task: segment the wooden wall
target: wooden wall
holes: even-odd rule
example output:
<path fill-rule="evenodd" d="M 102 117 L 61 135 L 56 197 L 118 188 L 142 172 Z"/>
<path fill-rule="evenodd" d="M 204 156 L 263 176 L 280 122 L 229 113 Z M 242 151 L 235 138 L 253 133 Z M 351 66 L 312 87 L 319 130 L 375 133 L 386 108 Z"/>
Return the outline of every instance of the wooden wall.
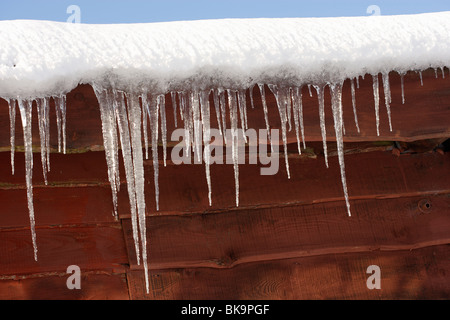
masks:
<path fill-rule="evenodd" d="M 383 101 L 381 105 L 381 137 L 376 136 L 371 77 L 365 76 L 357 95 L 361 134 L 355 130 L 348 82 L 344 87 L 344 109 L 346 129 L 346 163 L 348 184 L 353 216 L 348 218 L 344 204 L 328 95 L 327 100 L 327 126 L 330 154 L 330 169 L 325 167 L 319 126 L 316 95 L 304 90 L 305 118 L 308 149 L 300 157 L 296 152 L 295 132 L 289 134 L 289 159 L 292 179 L 288 180 L 282 158 L 279 173 L 274 176 L 260 176 L 258 165 L 240 165 L 240 207 L 236 209 L 233 170 L 232 165 L 212 165 L 213 206 L 209 206 L 203 165 L 160 165 L 160 212 L 155 210 L 152 162 L 145 161 L 147 214 L 151 292 L 146 295 L 142 268 L 136 264 L 124 170 L 121 166 L 122 186 L 119 195 L 119 221 L 114 220 L 105 158 L 102 148 L 101 124 L 97 101 L 90 85 L 81 85 L 68 95 L 68 155 L 52 153 L 48 187 L 44 185 L 39 153 L 35 153 L 33 181 L 39 261 L 34 262 L 28 216 L 23 152 L 16 152 L 16 174 L 11 176 L 9 145 L 9 119 L 6 101 L 0 99 L 0 232 L 0 299 L 144 299 L 161 300 L 184 299 L 448 299 L 450 292 L 450 154 L 436 147 L 450 136 L 450 76 L 436 78 L 433 69 L 424 73 L 424 87 L 416 73 L 409 73 L 405 79 L 406 105 L 401 104 L 400 76 L 392 74 L 392 116 L 394 132 L 390 133 Z M 68 290 L 66 269 L 69 265 L 78 265 L 82 271 L 82 290 Z M 249 127 L 265 128 L 259 92 L 255 87 L 256 109 L 249 108 Z M 381 266 L 382 290 L 367 290 L 367 268 L 371 265 Z M 271 127 L 278 128 L 280 123 L 273 96 L 268 96 Z M 56 147 L 56 119 L 52 118 L 52 146 Z M 17 117 L 17 146 L 22 146 L 21 126 Z M 39 133 L 34 129 L 34 145 L 39 146 Z M 169 116 L 169 132 L 173 129 L 173 119 Z M 167 96 L 169 115 L 172 110 Z"/>

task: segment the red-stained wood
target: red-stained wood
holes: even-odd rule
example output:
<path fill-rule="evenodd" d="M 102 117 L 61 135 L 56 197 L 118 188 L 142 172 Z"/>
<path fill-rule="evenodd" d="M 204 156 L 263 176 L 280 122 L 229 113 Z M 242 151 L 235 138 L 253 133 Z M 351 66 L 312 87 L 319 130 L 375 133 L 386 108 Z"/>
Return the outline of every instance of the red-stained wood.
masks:
<path fill-rule="evenodd" d="M 36 231 L 37 235 L 38 261 L 34 261 L 30 230 L 25 228 L 20 229 L 2 230 L 0 234 L 0 276 L 26 275 L 39 273 L 66 272 L 68 266 L 75 265 L 86 271 L 97 270 L 102 270 L 110 272 L 124 272 L 128 259 L 121 228 L 119 223 L 118 225 L 72 226 L 37 227 Z"/>
<path fill-rule="evenodd" d="M 186 268 L 191 267 L 228 268 L 245 263 L 328 254 L 355 252 L 405 250 L 450 243 L 450 194 L 440 196 L 412 197 L 378 200 L 353 200 L 354 217 L 345 216 L 345 204 L 340 202 L 332 202 L 320 204 L 236 211 L 217 214 L 147 218 L 150 269 Z M 136 263 L 130 220 L 124 220 L 123 225 L 131 268 L 135 269 L 140 268 Z"/>
<path fill-rule="evenodd" d="M 0 300 L 129 300 L 129 295 L 126 276 L 125 274 L 108 274 L 105 272 L 84 272 L 81 269 L 81 276 L 80 280 L 81 286 L 81 290 L 70 290 L 67 288 L 66 281 L 71 274 L 61 274 L 51 275 L 42 274 L 34 275 L 30 278 L 10 279 L 0 279 Z"/>
<path fill-rule="evenodd" d="M 443 192 L 450 190 L 450 154 L 427 153 L 423 154 L 395 156 L 388 152 L 375 152 L 348 154 L 345 158 L 348 190 L 351 199 L 394 197 L 424 193 Z M 260 176 L 260 165 L 241 165 L 239 170 L 240 194 L 240 208 L 267 207 L 283 204 L 299 204 L 318 203 L 339 200 L 343 201 L 343 193 L 337 156 L 332 156 L 329 160 L 329 169 L 326 168 L 323 157 L 319 155 L 316 159 L 294 157 L 289 159 L 291 176 L 290 181 L 287 177 L 283 158 L 280 159 L 280 170 L 275 176 Z M 153 167 L 146 165 L 146 198 L 148 215 L 155 215 L 209 212 L 224 212 L 237 209 L 235 203 L 235 191 L 233 165 L 211 165 L 212 197 L 212 207 L 208 202 L 208 192 L 204 165 L 176 166 L 160 167 L 159 175 L 160 195 L 160 211 L 156 213 L 153 180 Z M 119 212 L 122 218 L 130 217 L 128 207 L 123 207 Z M 128 197 L 123 187 L 120 203 L 126 202 Z"/>
<path fill-rule="evenodd" d="M 34 153 L 33 188 L 39 262 L 34 262 L 26 198 L 24 154 L 16 151 L 15 176 L 11 175 L 9 144 L 9 116 L 6 101 L 0 99 L 0 151 L 0 196 L 0 299 L 128 299 L 128 290 L 132 299 L 330 299 L 448 298 L 450 290 L 446 275 L 449 271 L 450 189 L 450 153 L 429 152 L 434 143 L 450 136 L 450 77 L 436 79 L 433 70 L 424 71 L 424 86 L 420 85 L 419 75 L 411 71 L 405 78 L 406 105 L 401 104 L 400 76 L 391 72 L 393 133 L 389 132 L 388 121 L 381 87 L 380 124 L 381 137 L 376 135 L 371 76 L 366 76 L 357 92 L 358 115 L 362 132 L 357 133 L 353 118 L 349 81 L 345 83 L 343 96 L 346 137 L 346 171 L 353 216 L 347 217 L 337 159 L 329 93 L 325 94 L 330 168 L 325 167 L 322 148 L 316 94 L 309 95 L 307 87 L 303 88 L 305 124 L 308 149 L 298 157 L 294 127 L 288 135 L 291 179 L 287 179 L 283 156 L 279 160 L 280 171 L 275 176 L 260 176 L 260 165 L 240 165 L 240 206 L 236 209 L 233 165 L 213 165 L 211 169 L 213 205 L 209 207 L 204 165 L 174 165 L 170 160 L 165 168 L 160 157 L 160 212 L 155 211 L 152 160 L 145 161 L 147 222 L 152 291 L 150 295 L 144 295 L 143 271 L 136 264 L 131 228 L 128 196 L 122 160 L 120 164 L 122 186 L 119 195 L 119 214 L 122 221 L 115 221 L 112 215 L 112 201 L 104 152 L 79 152 L 101 150 L 103 142 L 98 102 L 90 85 L 81 85 L 67 95 L 67 132 L 69 155 L 52 153 L 48 187 L 44 185 L 39 152 Z M 415 145 L 420 154 L 403 154 L 392 152 L 386 144 L 371 144 L 370 141 L 415 141 L 421 139 L 437 139 Z M 65 286 L 67 265 L 81 266 L 86 287 L 80 292 L 70 292 Z M 257 129 L 265 126 L 259 90 L 254 88 L 256 108 L 251 110 L 248 90 L 247 95 L 249 127 Z M 380 264 L 383 274 L 383 291 L 369 291 L 365 286 L 367 265 Z M 280 128 L 280 122 L 274 96 L 267 93 L 271 128 Z M 51 124 L 51 147 L 57 148 L 56 121 L 52 101 Z M 169 134 L 174 130 L 170 95 L 166 96 Z M 20 119 L 17 115 L 16 135 L 18 150 L 23 143 Z M 33 123 L 33 146 L 40 146 L 36 114 Z M 123 275 L 127 272 L 128 289 Z M 214 110 L 211 122 L 216 125 Z"/>
<path fill-rule="evenodd" d="M 380 136 L 377 136 L 375 119 L 372 78 L 369 74 L 360 80 L 360 87 L 356 95 L 361 133 L 357 132 L 354 120 L 351 98 L 350 82 L 346 80 L 343 90 L 344 119 L 346 130 L 346 141 L 370 141 L 389 140 L 412 141 L 435 138 L 448 138 L 450 134 L 448 123 L 450 116 L 450 76 L 435 78 L 434 69 L 423 72 L 424 86 L 421 87 L 419 73 L 409 72 L 405 77 L 405 87 L 406 103 L 402 105 L 401 85 L 400 76 L 394 72 L 390 74 L 392 97 L 392 112 L 393 132 L 390 132 L 387 115 L 384 103 L 384 95 L 381 88 L 380 115 Z M 88 85 L 80 85 L 67 95 L 67 148 L 72 149 L 90 149 L 96 150 L 103 145 L 99 108 L 93 89 Z M 317 96 L 313 88 L 311 98 L 306 85 L 303 89 L 304 105 L 305 131 L 307 141 L 321 141 Z M 250 108 L 249 89 L 247 94 L 249 128 L 264 129 L 265 125 L 261 100 L 259 91 L 256 86 L 253 90 L 255 105 L 255 109 Z M 0 147 L 4 149 L 10 147 L 10 142 L 8 106 L 6 100 L 0 99 Z M 269 121 L 272 128 L 280 129 L 280 120 L 274 97 L 267 89 L 267 99 L 269 110 Z M 326 108 L 327 140 L 335 140 L 329 93 L 327 89 L 326 94 Z M 171 98 L 167 94 L 167 127 L 170 134 L 174 129 L 173 109 Z M 53 148 L 57 148 L 56 124 L 53 103 L 51 99 L 51 144 Z M 23 146 L 22 128 L 19 117 L 16 118 L 16 146 Z M 33 118 L 33 145 L 40 146 L 36 112 Z M 295 132 L 293 128 L 288 134 L 288 141 L 292 143 L 296 142 Z M 217 127 L 214 110 L 212 116 L 213 127 Z M 180 117 L 177 122 L 182 123 Z"/>
<path fill-rule="evenodd" d="M 113 210 L 111 200 L 111 191 L 109 185 L 103 187 L 91 186 L 78 186 L 71 187 L 34 188 L 33 193 L 35 217 L 37 226 L 68 225 L 80 225 L 110 223 L 117 222 L 113 214 Z M 26 189 L 0 189 L 0 201 L 2 205 L 0 217 L 0 229 L 8 228 L 29 227 L 29 220 Z"/>
<path fill-rule="evenodd" d="M 159 181 L 160 191 L 160 212 L 155 211 L 153 168 L 150 160 L 145 163 L 146 184 L 145 189 L 148 215 L 176 215 L 207 212 L 222 212 L 257 207 L 268 207 L 277 205 L 319 203 L 339 200 L 343 202 L 343 194 L 337 157 L 331 154 L 329 170 L 325 166 L 323 156 L 318 155 L 314 158 L 291 156 L 290 161 L 291 180 L 287 178 L 283 158 L 280 159 L 280 172 L 273 176 L 260 176 L 260 165 L 240 165 L 240 207 L 236 209 L 233 165 L 215 165 L 211 166 L 212 192 L 213 206 L 209 207 L 204 165 L 160 165 Z M 38 225 L 111 222 L 113 209 L 110 187 L 106 177 L 106 163 L 103 152 L 81 154 L 72 154 L 53 158 L 53 174 L 49 179 L 49 187 L 43 184 L 39 166 L 35 167 L 35 180 L 34 195 L 35 211 Z M 395 156 L 389 151 L 360 152 L 365 150 L 356 148 L 354 153 L 346 155 L 345 162 L 350 199 L 362 199 L 404 196 L 422 194 L 442 193 L 450 190 L 450 153 L 440 154 L 436 152 Z M 24 182 L 24 170 L 22 166 L 16 166 L 16 175 L 12 176 L 7 165 L 0 169 L 2 173 L 0 181 L 0 198 L 3 204 L 0 227 L 28 226 L 28 212 Z M 130 218 L 128 192 L 124 182 L 119 195 L 119 214 L 121 218 Z M 7 162 L 8 156 L 0 152 L 0 158 Z M 122 167 L 121 176 L 124 180 L 124 172 Z"/>
<path fill-rule="evenodd" d="M 38 225 L 112 222 L 112 198 L 109 184 L 105 176 L 106 166 L 103 152 L 82 154 L 72 154 L 54 158 L 53 163 L 54 170 L 48 186 L 43 185 L 39 165 L 35 170 L 34 203 Z M 388 151 L 346 154 L 347 179 L 350 197 L 354 199 L 392 197 L 425 193 L 438 193 L 450 190 L 449 176 L 450 172 L 449 154 L 429 153 L 394 156 Z M 264 207 L 281 204 L 305 203 L 318 203 L 343 199 L 339 167 L 335 156 L 330 156 L 330 169 L 325 168 L 323 157 L 319 156 L 315 158 L 299 158 L 293 155 L 290 159 L 291 180 L 287 179 L 284 167 L 284 161 L 280 158 L 280 172 L 273 176 L 261 176 L 259 165 L 240 165 L 240 208 Z M 205 174 L 203 165 L 160 166 L 160 211 L 156 212 L 154 205 L 153 167 L 150 162 L 146 162 L 146 198 L 148 215 L 159 215 L 207 212 L 219 212 L 237 209 L 235 205 L 234 179 L 232 165 L 212 165 L 211 170 L 213 197 L 213 205 L 209 207 Z M 14 177 L 7 168 L 0 169 L 4 174 L 0 182 L 0 198 L 3 204 L 0 227 L 28 226 L 28 212 L 22 165 L 18 166 Z M 119 197 L 119 213 L 122 218 L 130 218 L 127 187 L 123 182 Z M 6 161 L 5 153 L 0 153 L 0 158 Z M 122 167 L 122 180 L 124 175 Z"/>
<path fill-rule="evenodd" d="M 417 299 L 448 299 L 450 292 L 450 283 L 447 278 L 450 271 L 450 246 L 442 245 L 415 250 L 384 252 L 377 251 L 373 252 L 342 254 L 334 254 L 310 257 L 243 264 L 230 269 L 196 268 L 187 268 L 168 270 L 152 270 L 150 276 L 150 293 L 146 294 L 142 272 L 136 271 L 127 272 L 131 300 L 140 300 L 148 299 L 155 300 L 326 300 L 342 299 L 357 300 Z M 372 265 L 378 265 L 381 270 L 381 290 L 369 290 L 366 285 L 368 277 L 367 268 Z"/>

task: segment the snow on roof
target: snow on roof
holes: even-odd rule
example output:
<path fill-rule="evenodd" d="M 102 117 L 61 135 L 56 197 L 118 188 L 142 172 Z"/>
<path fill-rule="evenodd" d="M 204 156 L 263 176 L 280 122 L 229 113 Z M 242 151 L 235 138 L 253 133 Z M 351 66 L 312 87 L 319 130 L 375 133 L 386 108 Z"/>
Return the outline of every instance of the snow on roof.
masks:
<path fill-rule="evenodd" d="M 90 25 L 40 21 L 0 21 L 0 97 L 25 97 L 48 96 L 69 92 L 79 83 L 88 83 L 114 77 L 118 85 L 125 88 L 131 84 L 151 86 L 162 92 L 193 88 L 202 89 L 210 87 L 243 88 L 255 83 L 294 84 L 333 82 L 366 74 L 374 74 L 384 71 L 394 71 L 403 72 L 450 65 L 450 12 L 414 15 L 337 18 L 237 19 L 138 24 L 106 25 Z"/>

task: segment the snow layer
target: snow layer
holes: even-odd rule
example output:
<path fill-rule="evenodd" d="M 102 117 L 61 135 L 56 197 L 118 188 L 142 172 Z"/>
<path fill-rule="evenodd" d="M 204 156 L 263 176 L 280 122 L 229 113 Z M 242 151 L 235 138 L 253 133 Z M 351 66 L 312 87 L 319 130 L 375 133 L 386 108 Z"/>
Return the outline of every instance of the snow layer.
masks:
<path fill-rule="evenodd" d="M 292 85 L 329 82 L 336 83 L 347 78 L 354 78 L 360 75 L 391 71 L 403 72 L 450 65 L 450 12 L 397 16 L 381 16 L 342 18 L 236 19 L 140 24 L 106 25 L 93 25 L 73 24 L 43 21 L 0 21 L 0 96 L 7 98 L 20 96 L 24 98 L 59 95 L 68 92 L 79 83 L 90 83 L 112 78 L 116 79 L 116 86 L 127 90 L 130 85 L 150 87 L 162 92 L 185 90 L 189 88 L 203 89 L 218 87 L 239 89 L 247 88 L 256 83 L 266 83 Z"/>

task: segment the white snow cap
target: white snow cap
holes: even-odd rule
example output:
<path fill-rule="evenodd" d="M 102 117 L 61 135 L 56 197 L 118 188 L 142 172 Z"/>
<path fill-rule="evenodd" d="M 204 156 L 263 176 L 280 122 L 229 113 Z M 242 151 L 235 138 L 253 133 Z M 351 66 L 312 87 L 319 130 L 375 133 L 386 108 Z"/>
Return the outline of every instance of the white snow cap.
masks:
<path fill-rule="evenodd" d="M 29 98 L 65 94 L 81 83 L 112 81 L 119 87 L 128 90 L 132 87 L 149 87 L 162 93 L 172 90 L 218 87 L 239 89 L 248 87 L 256 83 L 270 83 L 280 85 L 300 85 L 306 83 L 334 83 L 360 75 L 392 71 L 403 72 L 450 65 L 450 12 L 414 15 L 337 18 L 234 19 L 138 24 L 104 25 L 90 25 L 28 20 L 0 22 L 0 96 Z"/>

